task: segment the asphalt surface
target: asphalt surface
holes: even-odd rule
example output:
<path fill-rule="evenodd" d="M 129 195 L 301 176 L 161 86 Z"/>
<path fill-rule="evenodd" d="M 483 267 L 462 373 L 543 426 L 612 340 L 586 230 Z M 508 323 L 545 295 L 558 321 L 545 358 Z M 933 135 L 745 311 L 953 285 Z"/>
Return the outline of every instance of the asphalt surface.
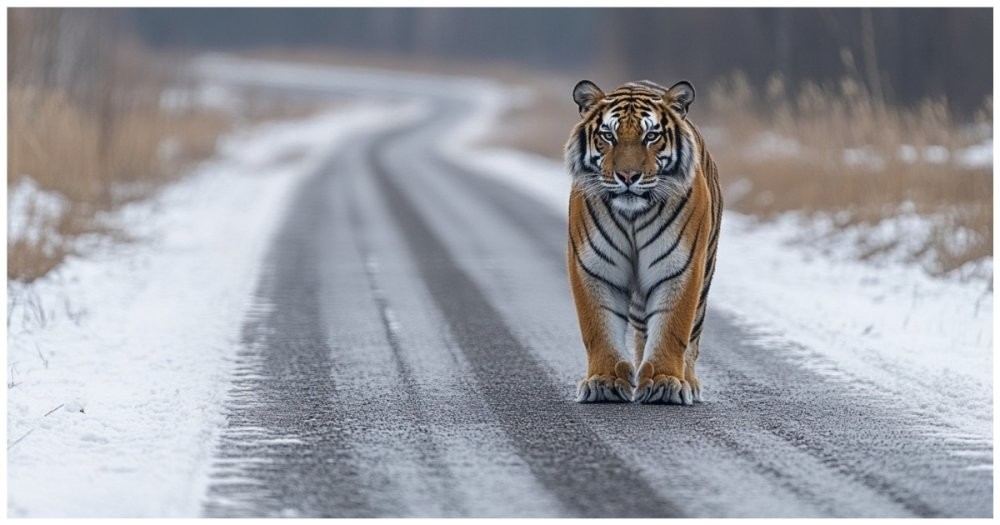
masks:
<path fill-rule="evenodd" d="M 764 343 L 759 332 L 720 315 L 710 301 L 699 364 L 707 401 L 691 407 L 624 404 L 580 405 L 572 400 L 586 366 L 565 270 L 566 222 L 525 195 L 492 179 L 463 171 L 436 154 L 435 141 L 464 117 L 467 103 L 439 98 L 426 117 L 402 127 L 364 134 L 331 154 L 329 163 L 303 184 L 272 247 L 243 330 L 243 340 L 204 507 L 205 516 L 388 517 L 476 516 L 645 517 L 765 517 L 992 516 L 992 470 L 977 468 L 992 442 L 955 439 L 956 432 L 930 414 L 904 409 L 877 385 L 845 382 L 809 371 L 779 349 Z"/>

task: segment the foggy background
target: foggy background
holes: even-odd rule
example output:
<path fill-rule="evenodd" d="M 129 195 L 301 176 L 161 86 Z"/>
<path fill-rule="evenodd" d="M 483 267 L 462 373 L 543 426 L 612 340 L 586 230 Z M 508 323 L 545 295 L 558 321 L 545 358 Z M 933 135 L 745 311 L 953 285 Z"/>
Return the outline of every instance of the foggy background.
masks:
<path fill-rule="evenodd" d="M 792 85 L 807 80 L 831 83 L 845 74 L 842 51 L 850 51 L 870 91 L 891 103 L 912 104 L 927 96 L 946 96 L 954 111 L 968 116 L 992 90 L 992 12 L 985 9 L 789 9 L 769 8 L 735 9 L 665 8 L 661 9 L 493 8 L 353 8 L 349 9 L 137 9 L 126 14 L 142 41 L 155 48 L 215 49 L 237 51 L 266 47 L 321 47 L 399 54 L 403 56 L 502 61 L 526 67 L 587 75 L 600 70 L 616 83 L 635 78 L 648 78 L 667 83 L 686 77 L 698 87 L 735 70 L 744 71 L 751 83 L 760 87 L 772 73 L 781 72 Z"/>

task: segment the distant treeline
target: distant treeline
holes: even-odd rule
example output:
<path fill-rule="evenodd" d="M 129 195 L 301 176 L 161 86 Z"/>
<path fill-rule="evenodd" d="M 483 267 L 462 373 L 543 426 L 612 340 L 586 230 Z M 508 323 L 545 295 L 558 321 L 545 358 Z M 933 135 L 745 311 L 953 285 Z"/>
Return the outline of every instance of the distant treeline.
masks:
<path fill-rule="evenodd" d="M 327 46 L 358 51 L 374 51 L 462 59 L 488 59 L 526 66 L 594 76 L 611 83 L 632 78 L 649 78 L 667 82 L 686 77 L 700 86 L 739 69 L 759 88 L 771 74 L 780 73 L 791 86 L 809 80 L 831 85 L 848 73 L 859 78 L 874 95 L 894 104 L 913 104 L 925 97 L 946 96 L 954 112 L 969 115 L 992 90 L 992 11 L 985 8 L 889 8 L 871 9 L 761 8 L 747 9 L 657 8 L 547 8 L 541 9 L 457 8 L 187 9 L 136 9 L 128 12 L 140 37 L 151 47 L 236 50 L 267 47 Z"/>

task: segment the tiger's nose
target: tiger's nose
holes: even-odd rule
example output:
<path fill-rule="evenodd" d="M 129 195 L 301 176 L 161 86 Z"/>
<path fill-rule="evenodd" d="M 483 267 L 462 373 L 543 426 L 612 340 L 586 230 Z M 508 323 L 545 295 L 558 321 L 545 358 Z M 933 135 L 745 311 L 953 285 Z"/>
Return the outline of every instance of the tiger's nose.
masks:
<path fill-rule="evenodd" d="M 627 186 L 629 186 L 638 180 L 641 174 L 641 173 L 637 171 L 616 172 L 616 170 L 615 175 L 616 178 Z"/>

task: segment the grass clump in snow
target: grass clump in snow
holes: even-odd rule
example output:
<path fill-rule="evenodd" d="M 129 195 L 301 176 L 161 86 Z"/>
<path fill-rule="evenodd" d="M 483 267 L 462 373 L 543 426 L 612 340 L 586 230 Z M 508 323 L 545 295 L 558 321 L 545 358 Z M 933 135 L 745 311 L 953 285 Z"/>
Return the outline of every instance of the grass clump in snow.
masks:
<path fill-rule="evenodd" d="M 185 163 L 203 158 L 214 150 L 216 137 L 228 126 L 231 118 L 219 111 L 176 111 L 162 106 L 161 95 L 174 80 L 163 60 L 137 47 L 123 30 L 120 15 L 108 10 L 12 9 L 8 21 L 8 191 L 10 207 L 8 237 L 8 279 L 30 282 L 49 272 L 74 250 L 74 238 L 87 233 L 108 233 L 96 216 L 128 201 L 147 196 L 159 185 L 176 177 Z M 39 206 L 37 201 L 57 200 L 60 206 Z M 12 200 L 16 193 L 25 202 L 17 206 Z"/>

